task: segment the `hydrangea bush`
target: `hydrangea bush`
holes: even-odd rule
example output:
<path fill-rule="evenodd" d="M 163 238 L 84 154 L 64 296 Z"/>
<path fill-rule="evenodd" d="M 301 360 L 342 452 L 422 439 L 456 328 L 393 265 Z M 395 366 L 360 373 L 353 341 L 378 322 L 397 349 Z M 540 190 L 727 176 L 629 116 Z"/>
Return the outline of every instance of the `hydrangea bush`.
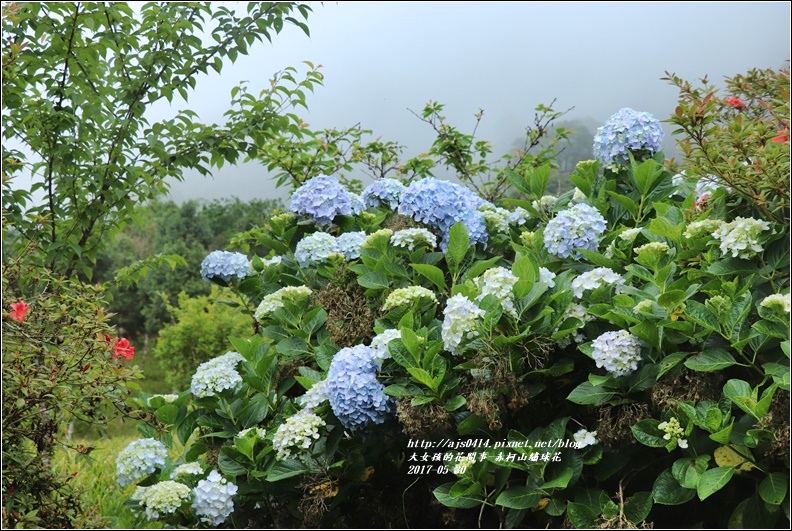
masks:
<path fill-rule="evenodd" d="M 576 189 L 551 200 L 546 193 L 548 166 L 509 174 L 515 197 L 492 204 L 465 186 L 428 176 L 407 182 L 380 178 L 362 192 L 363 209 L 353 214 L 347 188 L 330 177 L 315 177 L 298 188 L 292 199 L 293 216 L 274 216 L 258 235 L 272 255 L 250 258 L 251 275 L 232 287 L 239 297 L 238 307 L 255 321 L 255 336 L 229 339 L 234 350 L 198 367 L 190 390 L 170 398 L 141 394 L 140 402 L 159 422 L 142 427 L 147 458 L 136 446 L 119 456 L 119 483 L 140 482 L 145 491 L 132 502 L 144 515 L 171 523 L 237 527 L 296 527 L 306 525 L 361 525 L 351 516 L 363 506 L 377 523 L 405 526 L 443 525 L 443 507 L 452 508 L 460 527 L 600 527 L 676 526 L 666 506 L 682 506 L 702 526 L 788 525 L 789 399 L 789 235 L 786 227 L 753 211 L 752 216 L 730 214 L 725 189 L 712 192 L 712 201 L 700 204 L 691 175 L 680 181 L 661 161 L 659 124 L 649 114 L 623 109 L 600 130 L 594 143 L 598 161 L 581 162 L 570 177 Z"/>

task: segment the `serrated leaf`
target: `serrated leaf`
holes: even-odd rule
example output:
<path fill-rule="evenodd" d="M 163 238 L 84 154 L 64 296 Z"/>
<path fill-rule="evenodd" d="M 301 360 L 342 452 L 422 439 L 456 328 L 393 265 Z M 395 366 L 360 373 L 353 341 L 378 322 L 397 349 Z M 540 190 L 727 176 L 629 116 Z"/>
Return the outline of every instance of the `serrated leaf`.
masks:
<path fill-rule="evenodd" d="M 734 467 L 718 467 L 708 470 L 702 474 L 696 490 L 699 497 L 702 501 L 710 496 L 725 486 L 734 474 Z"/>
<path fill-rule="evenodd" d="M 515 486 L 501 492 L 494 504 L 513 509 L 529 509 L 535 506 L 539 501 L 543 495 L 543 491 L 523 486 Z"/>
<path fill-rule="evenodd" d="M 624 504 L 624 514 L 626 518 L 634 524 L 638 524 L 647 518 L 652 508 L 652 493 L 644 491 L 642 492 L 637 492 L 626 500 Z"/>
<path fill-rule="evenodd" d="M 666 505 L 679 505 L 691 500 L 696 494 L 696 490 L 681 487 L 677 481 L 672 475 L 671 470 L 663 470 L 653 484 L 652 495 L 655 503 Z"/>
<path fill-rule="evenodd" d="M 695 371 L 704 372 L 710 372 L 724 369 L 737 363 L 733 356 L 725 350 L 720 348 L 712 348 L 695 355 L 687 359 L 684 364 L 688 368 Z"/>
<path fill-rule="evenodd" d="M 567 397 L 568 400 L 574 403 L 584 405 L 598 405 L 608 401 L 616 394 L 600 386 L 595 387 L 589 382 L 583 382 L 574 389 Z"/>

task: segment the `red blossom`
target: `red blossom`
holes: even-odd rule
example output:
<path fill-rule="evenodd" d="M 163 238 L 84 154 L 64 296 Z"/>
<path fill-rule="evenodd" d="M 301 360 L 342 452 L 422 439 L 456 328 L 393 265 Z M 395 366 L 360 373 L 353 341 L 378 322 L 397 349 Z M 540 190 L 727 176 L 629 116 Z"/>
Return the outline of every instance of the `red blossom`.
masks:
<path fill-rule="evenodd" d="M 725 101 L 735 107 L 736 109 L 741 110 L 745 109 L 745 105 L 743 101 L 740 99 L 734 96 L 731 97 L 727 98 L 726 97 Z"/>
<path fill-rule="evenodd" d="M 134 356 L 134 347 L 130 345 L 129 341 L 125 338 L 122 338 L 115 341 L 113 358 L 122 357 L 126 359 L 132 359 Z"/>
<path fill-rule="evenodd" d="M 23 322 L 29 307 L 24 301 L 19 301 L 19 302 L 11 304 L 13 311 L 9 313 L 9 317 L 16 320 L 21 323 Z"/>
<path fill-rule="evenodd" d="M 790 138 L 790 131 L 788 127 L 784 127 L 786 128 L 777 131 L 778 136 L 771 138 L 771 142 L 780 143 L 785 143 L 789 142 Z"/>

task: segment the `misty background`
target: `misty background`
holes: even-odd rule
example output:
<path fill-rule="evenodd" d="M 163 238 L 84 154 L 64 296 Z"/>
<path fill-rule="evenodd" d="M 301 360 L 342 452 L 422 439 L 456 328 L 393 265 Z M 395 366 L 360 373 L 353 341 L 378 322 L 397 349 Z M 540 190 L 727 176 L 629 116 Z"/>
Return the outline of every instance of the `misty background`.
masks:
<path fill-rule="evenodd" d="M 790 58 L 790 3 L 786 2 L 596 2 L 309 2 L 314 12 L 309 16 L 310 39 L 298 27 L 288 26 L 269 43 L 255 43 L 250 54 L 225 65 L 221 74 L 211 73 L 201 78 L 188 104 L 175 98 L 172 105 L 163 100 L 151 109 L 151 121 L 172 117 L 178 109 L 191 108 L 206 122 L 222 122 L 233 87 L 245 80 L 252 95 L 267 87 L 272 74 L 292 65 L 304 73 L 303 60 L 322 65 L 324 81 L 307 100 L 309 110 L 296 111 L 315 130 L 360 125 L 382 139 L 405 145 L 404 159 L 428 150 L 434 138 L 433 130 L 409 111 L 420 112 L 430 99 L 444 104 L 446 121 L 466 134 L 473 131 L 477 111 L 485 110 L 476 138 L 492 141 L 494 158 L 509 152 L 533 119 L 535 106 L 555 102 L 555 110 L 574 108 L 559 123 L 587 127 L 591 134 L 622 106 L 649 112 L 664 121 L 675 109 L 678 90 L 661 78 L 668 71 L 694 83 L 705 75 L 721 87 L 723 79 L 753 68 L 782 68 Z M 264 166 L 256 162 L 215 170 L 213 179 L 188 172 L 183 182 L 171 182 L 170 200 L 178 201 L 236 196 L 242 200 L 289 197 L 288 188 L 276 189 Z M 674 145 L 670 127 L 665 123 L 667 149 Z M 245 9 L 244 2 L 226 2 L 229 6 Z M 367 184 L 367 176 L 350 174 Z"/>

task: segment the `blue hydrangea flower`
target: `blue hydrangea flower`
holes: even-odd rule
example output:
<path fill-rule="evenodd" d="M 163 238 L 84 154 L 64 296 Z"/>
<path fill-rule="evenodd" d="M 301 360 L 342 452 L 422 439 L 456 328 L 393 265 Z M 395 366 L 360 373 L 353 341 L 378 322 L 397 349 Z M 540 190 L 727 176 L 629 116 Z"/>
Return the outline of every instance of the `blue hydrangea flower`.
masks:
<path fill-rule="evenodd" d="M 222 279 L 223 281 L 228 282 L 233 278 L 243 279 L 253 274 L 250 263 L 245 255 L 240 253 L 217 250 L 210 253 L 201 263 L 201 275 L 204 280 L 211 281 L 216 278 Z"/>
<path fill-rule="evenodd" d="M 581 203 L 559 213 L 556 217 L 549 221 L 544 232 L 544 243 L 549 253 L 561 258 L 565 258 L 574 254 L 575 259 L 582 257 L 577 249 L 597 250 L 600 237 L 606 227 L 606 221 L 596 208 L 585 204 Z"/>
<path fill-rule="evenodd" d="M 432 178 L 427 178 L 411 183 L 403 193 L 398 211 L 401 214 L 410 216 L 414 219 L 438 230 L 442 234 L 441 248 L 446 251 L 450 229 L 457 222 L 462 221 L 467 227 L 471 243 L 486 243 L 488 238 L 486 223 L 482 214 L 477 209 L 486 202 L 464 186 Z"/>
<path fill-rule="evenodd" d="M 607 165 L 625 165 L 629 163 L 628 151 L 646 150 L 653 155 L 662 149 L 661 145 L 664 135 L 660 122 L 650 113 L 636 111 L 629 108 L 622 108 L 608 119 L 604 125 L 598 129 L 594 139 L 593 151 L 596 159 Z"/>
<path fill-rule="evenodd" d="M 366 209 L 366 205 L 361 195 L 355 193 L 349 192 L 348 195 L 350 200 L 351 210 L 351 215 L 358 215 Z"/>
<path fill-rule="evenodd" d="M 360 249 L 364 243 L 367 237 L 366 233 L 362 231 L 350 232 L 339 235 L 336 239 L 340 250 L 345 256 L 347 260 L 351 260 L 360 258 Z"/>
<path fill-rule="evenodd" d="M 297 245 L 295 251 L 295 258 L 301 267 L 306 267 L 315 264 L 325 262 L 332 253 L 340 253 L 342 252 L 335 237 L 325 232 L 317 232 L 304 237 Z"/>
<path fill-rule="evenodd" d="M 377 380 L 376 373 L 379 364 L 371 347 L 360 345 L 342 349 L 333 357 L 326 380 L 326 390 L 333 412 L 347 429 L 352 430 L 362 429 L 371 423 L 378 424 L 383 423 L 391 409 L 389 398 L 384 392 L 384 385 Z"/>
<path fill-rule="evenodd" d="M 362 197 L 367 207 L 373 207 L 386 206 L 393 210 L 398 208 L 402 195 L 407 188 L 399 181 L 391 178 L 383 178 L 375 181 L 363 190 Z"/>
<path fill-rule="evenodd" d="M 312 217 L 319 226 L 329 226 L 337 215 L 352 215 L 352 204 L 348 192 L 335 177 L 321 175 L 308 180 L 293 193 L 290 208 L 292 212 Z"/>
<path fill-rule="evenodd" d="M 167 457 L 167 449 L 164 444 L 152 438 L 134 440 L 123 450 L 119 454 L 116 459 L 117 475 L 117 480 L 120 486 L 124 486 L 149 476 L 158 468 L 164 468 Z"/>
<path fill-rule="evenodd" d="M 192 506 L 195 515 L 200 517 L 201 521 L 211 526 L 217 526 L 221 524 L 230 516 L 234 509 L 233 496 L 238 492 L 238 487 L 224 479 L 216 470 L 212 470 L 207 478 L 199 481 L 193 491 L 194 498 Z"/>

